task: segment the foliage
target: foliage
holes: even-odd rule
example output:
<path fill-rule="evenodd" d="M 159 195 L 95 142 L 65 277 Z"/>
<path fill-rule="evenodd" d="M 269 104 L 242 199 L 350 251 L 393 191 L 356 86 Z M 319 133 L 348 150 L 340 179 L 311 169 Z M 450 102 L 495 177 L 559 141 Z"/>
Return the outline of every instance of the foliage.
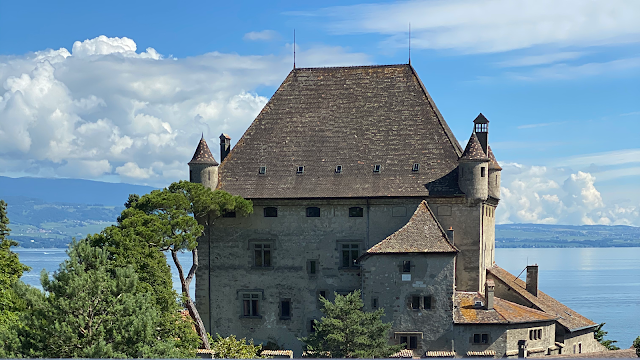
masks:
<path fill-rule="evenodd" d="M 640 356 L 640 336 L 638 336 L 633 342 L 633 346 L 636 350 L 636 354 L 639 358 Z"/>
<path fill-rule="evenodd" d="M 594 338 L 609 350 L 617 350 L 621 349 L 617 346 L 613 344 L 617 342 L 616 340 L 605 340 L 604 337 L 609 333 L 606 331 L 602 330 L 602 327 L 606 324 L 604 323 L 600 323 L 596 328 L 594 332 Z"/>
<path fill-rule="evenodd" d="M 379 309 L 373 312 L 366 312 L 362 310 L 363 306 L 360 290 L 357 290 L 345 296 L 340 295 L 336 293 L 334 304 L 322 297 L 324 318 L 314 324 L 315 332 L 308 337 L 301 339 L 306 345 L 306 350 L 319 357 L 328 356 L 336 358 L 382 358 L 387 357 L 403 348 L 405 345 L 388 345 L 388 334 L 391 327 L 391 323 L 384 323 L 381 319 L 384 314 L 384 309 Z"/>
<path fill-rule="evenodd" d="M 237 359 L 243 359 L 262 358 L 259 353 L 263 350 L 261 345 L 254 345 L 253 340 L 247 342 L 245 338 L 240 339 L 236 339 L 235 334 L 225 338 L 216 333 L 217 338 L 214 341 L 209 334 L 209 339 L 214 358 Z"/>
<path fill-rule="evenodd" d="M 9 221 L 7 214 L 7 204 L 2 200 L 0 200 L 0 345 L 0 358 L 7 357 L 14 354 L 14 348 L 18 347 L 19 341 L 15 329 L 20 326 L 19 314 L 21 309 L 22 301 L 20 297 L 14 289 L 20 278 L 24 272 L 31 269 L 20 262 L 17 254 L 11 251 L 11 247 L 17 246 L 16 242 L 7 238 L 10 234 Z"/>
<path fill-rule="evenodd" d="M 22 339 L 22 355 L 32 357 L 66 358 L 77 357 L 89 358 L 140 357 L 183 357 L 196 355 L 194 349 L 186 351 L 179 346 L 180 338 L 159 338 L 157 329 L 162 321 L 161 315 L 154 306 L 153 299 L 138 291 L 138 277 L 132 267 L 118 267 L 113 265 L 107 250 L 93 246 L 86 239 L 79 242 L 73 242 L 68 251 L 69 260 L 64 261 L 51 280 L 45 270 L 40 277 L 45 293 L 27 300 L 26 325 L 20 332 Z"/>

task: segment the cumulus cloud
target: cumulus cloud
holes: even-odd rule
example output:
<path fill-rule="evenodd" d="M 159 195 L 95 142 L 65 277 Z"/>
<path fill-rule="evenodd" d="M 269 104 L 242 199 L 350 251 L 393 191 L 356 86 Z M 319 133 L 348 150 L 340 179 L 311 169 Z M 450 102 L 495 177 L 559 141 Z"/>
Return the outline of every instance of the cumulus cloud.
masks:
<path fill-rule="evenodd" d="M 624 207 L 614 204 L 608 204 L 603 198 L 600 192 L 596 187 L 596 177 L 590 173 L 581 171 L 573 172 L 565 168 L 552 168 L 541 166 L 527 166 L 515 163 L 503 164 L 501 196 L 501 202 L 496 212 L 497 222 L 502 223 L 526 223 L 591 225 L 595 224 L 612 225 L 631 225 L 640 226 L 640 204 L 631 205 Z"/>
<path fill-rule="evenodd" d="M 257 88 L 275 88 L 291 69 L 290 55 L 244 56 L 215 52 L 182 59 L 166 58 L 151 48 L 139 53 L 133 39 L 100 37 L 74 42 L 72 49 L 44 50 L 19 56 L 0 56 L 0 174 L 18 176 L 52 176 L 118 180 L 164 186 L 172 181 L 187 178 L 187 165 L 202 132 L 206 136 L 215 155 L 217 136 L 222 132 L 229 133 L 236 141 L 269 99 L 255 92 Z M 300 66 L 369 64 L 368 56 L 338 47 L 300 49 L 298 59 Z"/>
<path fill-rule="evenodd" d="M 297 14 L 329 18 L 330 29 L 337 33 L 377 33 L 387 36 L 386 46 L 406 47 L 406 33 L 410 22 L 412 31 L 412 48 L 449 49 L 472 53 L 482 53 L 501 52 L 538 46 L 566 47 L 577 46 L 593 46 L 639 42 L 640 24 L 637 20 L 640 13 L 640 3 L 634 0 L 567 0 L 560 2 L 553 0 L 523 0 L 514 2 L 510 0 L 446 0 L 424 1 L 415 0 L 396 3 L 351 5 L 326 8 L 316 12 Z"/>
<path fill-rule="evenodd" d="M 267 41 L 272 40 L 278 38 L 279 34 L 275 31 L 271 30 L 262 30 L 264 31 L 255 32 L 257 31 L 250 32 L 245 34 L 243 38 L 244 40 L 255 41 Z"/>

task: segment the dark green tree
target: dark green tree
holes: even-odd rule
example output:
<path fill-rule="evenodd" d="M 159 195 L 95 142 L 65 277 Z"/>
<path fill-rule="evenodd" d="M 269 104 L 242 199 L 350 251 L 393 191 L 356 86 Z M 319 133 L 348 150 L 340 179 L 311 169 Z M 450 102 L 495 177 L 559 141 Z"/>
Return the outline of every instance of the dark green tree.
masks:
<path fill-rule="evenodd" d="M 635 348 L 636 354 L 639 358 L 640 356 L 640 336 L 638 336 L 633 342 L 633 347 Z"/>
<path fill-rule="evenodd" d="M 618 342 L 615 340 L 608 340 L 610 339 L 605 340 L 604 337 L 609 333 L 606 331 L 602 330 L 602 329 L 605 324 L 606 323 L 600 323 L 596 328 L 594 332 L 594 338 L 609 350 L 619 350 L 620 348 L 614 344 Z"/>
<path fill-rule="evenodd" d="M 215 220 L 223 214 L 229 212 L 234 212 L 238 215 L 243 216 L 250 214 L 253 210 L 252 202 L 219 190 L 213 191 L 198 184 L 184 181 L 171 184 L 168 188 L 153 191 L 141 197 L 130 196 L 126 204 L 126 208 L 118 219 L 118 228 L 124 231 L 131 231 L 134 236 L 147 244 L 149 248 L 170 252 L 178 272 L 181 283 L 183 303 L 193 320 L 197 332 L 205 349 L 210 348 L 205 328 L 198 312 L 189 294 L 189 286 L 195 275 L 198 265 L 197 238 L 203 235 L 205 227 L 211 226 Z M 178 258 L 178 252 L 187 251 L 192 252 L 193 264 L 186 274 Z"/>
<path fill-rule="evenodd" d="M 262 350 L 262 345 L 254 345 L 253 340 L 246 341 L 246 338 L 238 339 L 234 335 L 224 338 L 217 334 L 216 335 L 216 339 L 209 339 L 214 358 L 229 359 L 246 359 L 263 358 L 260 354 Z"/>
<path fill-rule="evenodd" d="M 19 341 L 15 330 L 20 326 L 20 313 L 22 301 L 14 289 L 20 278 L 24 272 L 31 269 L 19 262 L 18 254 L 11 251 L 11 247 L 18 246 L 17 242 L 13 241 L 8 238 L 10 234 L 9 221 L 7 214 L 7 204 L 2 200 L 0 200 L 0 358 L 12 356 L 15 350 L 18 346 Z"/>
<path fill-rule="evenodd" d="M 51 279 L 43 269 L 41 280 L 45 292 L 40 299 L 30 299 L 29 324 L 23 334 L 23 355 L 31 357 L 66 358 L 78 357 L 87 358 L 162 357 L 193 357 L 196 351 L 186 352 L 177 343 L 182 339 L 172 338 L 163 339 L 158 337 L 157 329 L 162 320 L 161 316 L 154 306 L 153 299 L 138 291 L 138 277 L 132 267 L 117 267 L 112 264 L 107 250 L 92 246 L 88 240 L 72 243 L 68 252 L 69 259 L 65 261 Z"/>
<path fill-rule="evenodd" d="M 381 319 L 384 314 L 384 309 L 368 312 L 363 311 L 360 289 L 345 296 L 335 293 L 335 301 L 332 303 L 321 296 L 324 316 L 314 324 L 315 332 L 308 337 L 301 339 L 306 345 L 306 350 L 318 357 L 349 358 L 385 358 L 402 349 L 405 345 L 389 345 L 388 337 L 391 327 L 391 323 L 384 323 Z"/>

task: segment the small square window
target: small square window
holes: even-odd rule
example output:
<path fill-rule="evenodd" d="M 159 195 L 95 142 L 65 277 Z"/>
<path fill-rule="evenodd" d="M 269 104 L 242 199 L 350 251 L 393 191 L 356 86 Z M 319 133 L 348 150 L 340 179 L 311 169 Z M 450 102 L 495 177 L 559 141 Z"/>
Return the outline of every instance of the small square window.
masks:
<path fill-rule="evenodd" d="M 222 214 L 222 217 L 225 218 L 235 218 L 236 216 L 236 212 L 230 211 L 232 212 L 226 212 Z"/>
<path fill-rule="evenodd" d="M 402 268 L 402 272 L 405 273 L 410 273 L 411 271 L 411 261 L 403 261 Z"/>
<path fill-rule="evenodd" d="M 307 270 L 309 275 L 316 275 L 317 271 L 317 260 L 309 260 L 307 264 Z"/>
<path fill-rule="evenodd" d="M 259 174 L 266 174 L 266 166 L 262 166 L 260 167 L 259 168 Z"/>
<path fill-rule="evenodd" d="M 423 299 L 423 308 L 426 310 L 430 310 L 432 307 L 432 297 L 430 296 L 425 296 Z"/>
<path fill-rule="evenodd" d="M 335 173 L 339 173 L 338 174 L 342 172 L 342 165 L 337 165 L 335 169 Z"/>
<path fill-rule="evenodd" d="M 413 172 L 418 172 L 420 167 L 420 164 L 418 163 L 414 163 L 412 169 Z"/>
<path fill-rule="evenodd" d="M 265 207 L 264 210 L 264 217 L 277 217 L 277 207 Z"/>
<path fill-rule="evenodd" d="M 375 166 L 374 164 L 373 171 L 375 173 L 379 173 L 381 170 L 381 165 L 377 164 Z"/>
<path fill-rule="evenodd" d="M 320 217 L 320 208 L 318 207 L 307 207 L 306 210 L 306 216 L 309 217 Z"/>
<path fill-rule="evenodd" d="M 415 310 L 419 310 L 420 308 L 420 296 L 412 296 L 411 301 L 411 309 Z"/>
<path fill-rule="evenodd" d="M 363 217 L 363 208 L 361 207 L 353 207 L 349 208 L 349 217 Z"/>
<path fill-rule="evenodd" d="M 280 319 L 290 319 L 291 317 L 291 300 L 289 299 L 282 299 L 280 303 Z"/>
<path fill-rule="evenodd" d="M 303 174 L 304 172 L 304 166 L 298 166 L 297 169 L 296 173 L 299 174 Z"/>

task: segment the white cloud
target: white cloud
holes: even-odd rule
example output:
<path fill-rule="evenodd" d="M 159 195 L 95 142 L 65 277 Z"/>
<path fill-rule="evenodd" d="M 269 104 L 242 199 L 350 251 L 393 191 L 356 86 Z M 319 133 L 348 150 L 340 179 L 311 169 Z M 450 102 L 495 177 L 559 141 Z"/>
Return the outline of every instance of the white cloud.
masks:
<path fill-rule="evenodd" d="M 586 172 L 578 171 L 574 173 L 566 169 L 537 166 L 528 166 L 512 163 L 504 163 L 503 167 L 502 176 L 501 201 L 496 213 L 498 223 L 519 223 L 572 224 L 579 225 L 583 224 L 630 225 L 640 226 L 640 204 L 631 205 L 624 207 L 614 204 L 608 204 L 596 187 L 596 176 Z"/>
<path fill-rule="evenodd" d="M 255 41 L 267 41 L 275 39 L 279 37 L 279 35 L 276 31 L 270 30 L 264 30 L 259 32 L 253 31 L 245 34 L 243 38 L 244 40 Z"/>
<path fill-rule="evenodd" d="M 290 55 L 245 56 L 215 52 L 183 59 L 165 58 L 152 49 L 139 53 L 134 41 L 127 38 L 100 37 L 74 43 L 73 49 L 45 50 L 20 56 L 0 56 L 0 174 L 40 176 L 55 176 L 118 180 L 164 186 L 173 181 L 187 177 L 187 166 L 202 132 L 209 141 L 215 157 L 219 158 L 215 146 L 219 133 L 226 132 L 236 141 L 269 99 L 256 93 L 254 89 L 278 86 L 292 68 Z M 338 47 L 299 48 L 298 62 L 300 66 L 360 65 L 370 63 L 366 55 Z"/>
<path fill-rule="evenodd" d="M 629 76 L 629 71 L 640 71 L 640 57 L 613 60 L 605 62 L 594 62 L 577 65 L 561 64 L 557 64 L 546 67 L 537 68 L 532 71 L 524 73 L 515 73 L 507 74 L 512 78 L 522 80 L 527 80 L 558 79 L 558 80 L 579 78 L 600 75 L 605 73 L 611 76 L 615 75 L 624 76 Z"/>
<path fill-rule="evenodd" d="M 388 36 L 386 43 L 391 46 L 406 47 L 408 24 L 411 23 L 412 35 L 412 47 L 434 49 L 453 49 L 458 51 L 476 53 L 500 52 L 542 45 L 550 45 L 555 47 L 592 46 L 636 42 L 640 41 L 640 24 L 637 20 L 640 15 L 640 2 L 633 0 L 566 0 L 559 2 L 555 0 L 436 0 L 432 1 L 407 1 L 395 3 L 329 7 L 307 15 L 329 18 L 331 31 L 338 33 L 378 33 Z"/>
<path fill-rule="evenodd" d="M 560 52 L 558 53 L 554 53 L 539 55 L 526 56 L 509 60 L 503 61 L 498 63 L 499 66 L 508 67 L 515 67 L 528 66 L 548 64 L 559 62 L 564 60 L 568 60 L 575 59 L 585 54 L 581 52 Z"/>

